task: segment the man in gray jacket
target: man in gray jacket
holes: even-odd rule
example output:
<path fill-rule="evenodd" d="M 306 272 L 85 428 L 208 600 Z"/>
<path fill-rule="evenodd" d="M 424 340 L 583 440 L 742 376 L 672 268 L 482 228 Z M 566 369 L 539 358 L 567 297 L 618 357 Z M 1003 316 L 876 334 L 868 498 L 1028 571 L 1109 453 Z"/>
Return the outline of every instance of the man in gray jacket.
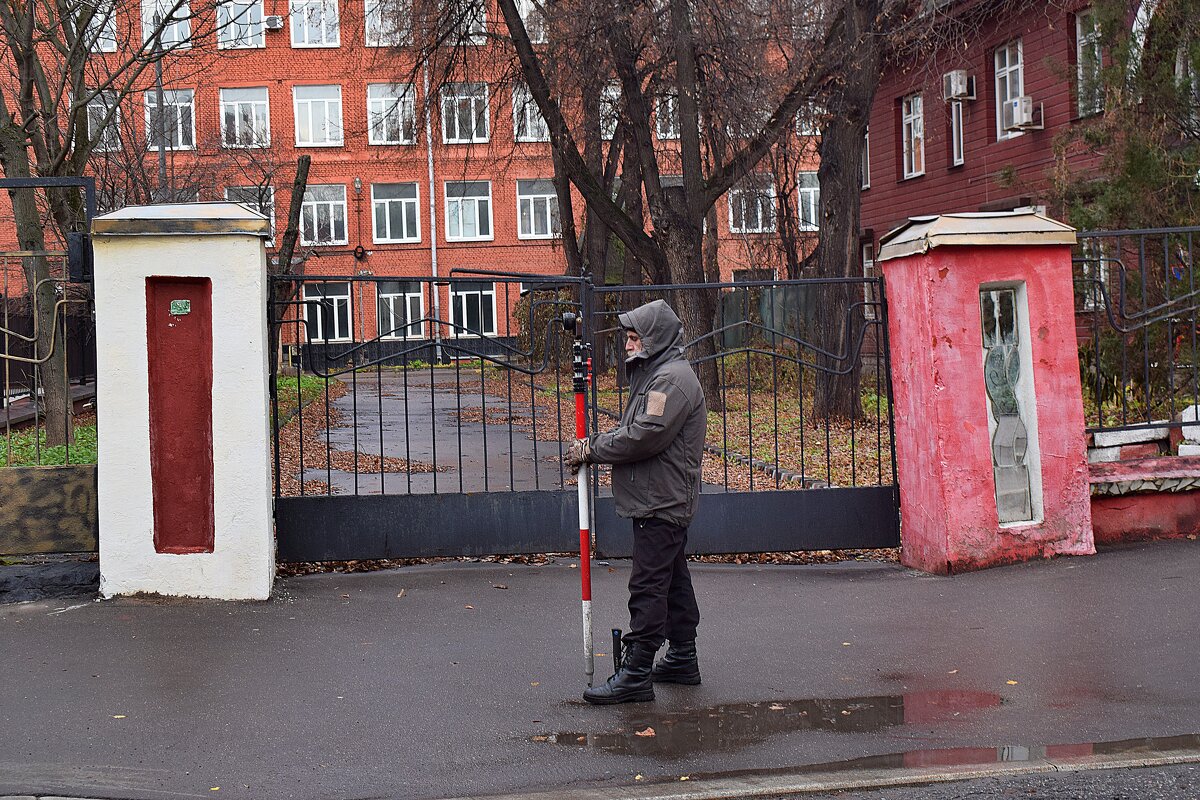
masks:
<path fill-rule="evenodd" d="M 630 627 L 624 639 L 626 653 L 622 668 L 603 685 L 585 690 L 585 701 L 602 704 L 654 700 L 653 681 L 700 684 L 695 642 L 699 613 L 684 552 L 688 526 L 693 518 L 700 489 L 702 458 L 707 419 L 705 400 L 698 378 L 682 351 L 682 323 L 665 301 L 657 300 L 618 316 L 626 335 L 626 360 L 629 383 L 628 400 L 616 429 L 574 442 L 567 455 L 568 465 L 576 470 L 581 463 L 612 463 L 612 488 L 618 514 L 633 520 L 634 541 L 632 571 L 629 583 Z M 666 657 L 654 666 L 654 655 L 665 640 L 670 640 Z"/>

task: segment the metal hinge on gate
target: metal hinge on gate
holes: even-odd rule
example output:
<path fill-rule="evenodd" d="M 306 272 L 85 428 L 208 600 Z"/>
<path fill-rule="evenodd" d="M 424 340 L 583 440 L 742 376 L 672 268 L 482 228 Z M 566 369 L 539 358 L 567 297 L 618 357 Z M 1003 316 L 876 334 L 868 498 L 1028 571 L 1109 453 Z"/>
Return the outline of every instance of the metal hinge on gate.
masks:
<path fill-rule="evenodd" d="M 85 232 L 68 232 L 67 237 L 67 264 L 68 280 L 74 283 L 91 282 L 94 272 L 94 260 L 91 236 Z"/>

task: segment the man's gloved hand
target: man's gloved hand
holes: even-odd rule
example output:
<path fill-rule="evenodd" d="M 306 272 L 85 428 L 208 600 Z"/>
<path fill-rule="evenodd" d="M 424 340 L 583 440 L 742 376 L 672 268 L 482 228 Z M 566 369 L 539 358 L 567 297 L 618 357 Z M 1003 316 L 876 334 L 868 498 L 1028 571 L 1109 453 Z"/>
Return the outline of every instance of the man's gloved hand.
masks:
<path fill-rule="evenodd" d="M 586 438 L 581 438 L 573 442 L 569 447 L 564 457 L 564 461 L 572 474 L 577 474 L 581 465 L 588 462 L 590 458 L 590 441 Z"/>

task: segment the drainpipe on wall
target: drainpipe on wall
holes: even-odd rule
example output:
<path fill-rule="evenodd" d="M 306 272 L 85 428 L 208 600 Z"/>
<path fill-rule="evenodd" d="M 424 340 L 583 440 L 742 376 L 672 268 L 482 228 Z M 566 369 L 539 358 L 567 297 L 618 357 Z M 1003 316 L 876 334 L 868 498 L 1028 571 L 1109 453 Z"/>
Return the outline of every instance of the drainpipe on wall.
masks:
<path fill-rule="evenodd" d="M 440 288 L 437 284 L 438 268 L 437 236 L 434 165 L 431 114 L 435 106 L 430 99 L 430 84 L 428 63 L 423 65 L 423 80 L 426 105 L 425 124 L 425 136 L 427 152 L 429 219 L 429 230 L 431 249 L 431 275 L 435 279 L 432 292 L 434 319 L 433 325 L 435 345 L 435 358 L 437 363 L 442 363 L 442 351 L 440 321 L 441 314 L 440 297 Z"/>

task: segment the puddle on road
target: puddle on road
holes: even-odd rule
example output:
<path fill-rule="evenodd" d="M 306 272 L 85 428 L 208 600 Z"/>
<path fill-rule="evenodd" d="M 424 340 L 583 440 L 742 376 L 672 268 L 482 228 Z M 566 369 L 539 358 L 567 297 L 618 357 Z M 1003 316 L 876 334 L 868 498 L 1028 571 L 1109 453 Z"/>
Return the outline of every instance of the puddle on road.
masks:
<path fill-rule="evenodd" d="M 776 734 L 810 730 L 856 733 L 868 733 L 906 724 L 925 724 L 951 721 L 970 711 L 1001 706 L 1002 697 L 994 693 L 967 691 L 930 691 L 900 695 L 831 699 L 784 700 L 721 705 L 688 711 L 655 713 L 632 709 L 619 730 L 608 732 L 558 732 L 533 736 L 533 741 L 579 748 L 599 749 L 610 753 L 677 758 L 702 752 L 735 750 L 764 740 Z"/>

